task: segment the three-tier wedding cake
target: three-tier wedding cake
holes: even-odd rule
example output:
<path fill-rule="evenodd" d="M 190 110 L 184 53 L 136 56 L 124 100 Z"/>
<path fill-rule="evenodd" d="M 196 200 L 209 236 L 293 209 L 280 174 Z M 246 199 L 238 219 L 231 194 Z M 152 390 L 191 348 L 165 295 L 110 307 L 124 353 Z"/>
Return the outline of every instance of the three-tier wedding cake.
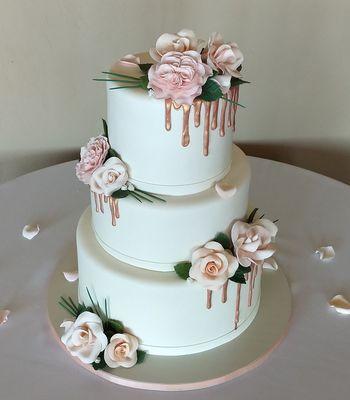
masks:
<path fill-rule="evenodd" d="M 99 79 L 107 84 L 108 115 L 104 125 L 104 134 L 90 139 L 82 151 L 76 172 L 79 179 L 91 187 L 91 206 L 82 214 L 77 231 L 77 245 L 79 276 L 79 301 L 72 313 L 77 319 L 61 324 L 65 330 L 62 340 L 72 354 L 97 368 L 125 366 L 130 367 L 142 360 L 146 354 L 165 355 L 184 355 L 205 351 L 232 340 L 249 327 L 259 309 L 261 275 L 264 262 L 274 253 L 273 240 L 277 232 L 276 224 L 264 218 L 258 218 L 256 209 L 248 213 L 248 198 L 251 173 L 247 157 L 233 142 L 240 84 L 245 83 L 241 75 L 243 56 L 236 43 L 225 43 L 219 34 L 213 33 L 208 42 L 198 40 L 192 31 L 183 30 L 175 34 L 162 34 L 150 52 L 125 56 Z"/>

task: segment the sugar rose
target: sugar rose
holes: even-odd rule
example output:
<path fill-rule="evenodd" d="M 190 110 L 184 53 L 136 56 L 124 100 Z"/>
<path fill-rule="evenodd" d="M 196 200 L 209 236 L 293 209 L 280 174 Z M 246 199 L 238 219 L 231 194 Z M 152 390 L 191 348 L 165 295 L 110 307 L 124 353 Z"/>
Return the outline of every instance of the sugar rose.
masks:
<path fill-rule="evenodd" d="M 231 43 L 225 44 L 222 37 L 219 33 L 213 33 L 210 38 L 208 43 L 208 47 L 206 52 L 208 65 L 213 69 L 223 74 L 228 74 L 229 76 L 240 77 L 240 72 L 237 70 L 241 65 L 243 61 L 243 55 L 236 43 Z"/>
<path fill-rule="evenodd" d="M 60 340 L 65 344 L 67 349 L 72 355 L 77 357 L 85 364 L 89 364 L 95 362 L 100 352 L 106 348 L 108 341 L 106 336 L 103 331 L 103 327 L 101 319 L 96 314 L 86 311 L 79 315 L 75 321 L 65 321 L 60 325 L 66 330 Z"/>
<path fill-rule="evenodd" d="M 114 192 L 118 190 L 127 183 L 128 179 L 129 179 L 126 165 L 117 157 L 110 157 L 104 164 L 104 165 L 95 170 L 91 178 L 90 183 L 91 192 L 92 191 L 98 194 L 103 194 L 109 196 Z"/>
<path fill-rule="evenodd" d="M 76 175 L 80 181 L 86 184 L 90 184 L 90 179 L 94 171 L 102 165 L 107 155 L 108 151 L 110 147 L 107 138 L 101 135 L 97 137 L 92 137 L 89 141 L 86 146 L 82 147 L 80 153 L 80 160 L 76 166 Z"/>
<path fill-rule="evenodd" d="M 153 65 L 149 70 L 148 75 L 149 81 L 148 88 L 153 89 L 155 98 L 164 99 L 170 98 L 180 104 L 192 104 L 193 100 L 202 93 L 202 87 L 212 72 L 211 68 L 202 62 L 200 54 L 195 51 L 176 52 L 172 51 L 164 55 L 158 64 Z"/>
<path fill-rule="evenodd" d="M 191 50 L 197 50 L 198 46 L 198 42 L 193 31 L 187 29 L 183 29 L 176 34 L 166 33 L 161 35 L 156 42 L 156 48 L 151 48 L 149 52 L 151 57 L 158 62 L 161 60 L 162 56 L 169 52 L 175 51 L 178 52 L 183 52 Z"/>
<path fill-rule="evenodd" d="M 275 251 L 275 247 L 271 240 L 276 236 L 278 229 L 274 223 L 267 219 L 258 219 L 258 220 L 250 224 L 238 220 L 232 227 L 231 236 L 236 256 L 239 262 L 242 266 L 247 267 L 251 265 L 262 265 L 265 259 L 267 259 L 273 255 Z"/>
<path fill-rule="evenodd" d="M 192 265 L 189 272 L 189 276 L 205 288 L 209 290 L 219 290 L 229 278 L 234 275 L 239 265 L 237 259 L 232 255 L 230 251 L 224 249 L 222 245 L 214 241 L 212 241 L 207 243 L 204 247 L 200 248 L 193 252 L 191 261 Z"/>
<path fill-rule="evenodd" d="M 130 334 L 125 333 L 123 334 L 116 334 L 111 337 L 110 342 L 106 348 L 104 352 L 104 358 L 107 365 L 111 368 L 116 368 L 120 366 L 125 368 L 129 368 L 133 366 L 137 363 L 137 351 L 139 343 L 137 338 Z"/>

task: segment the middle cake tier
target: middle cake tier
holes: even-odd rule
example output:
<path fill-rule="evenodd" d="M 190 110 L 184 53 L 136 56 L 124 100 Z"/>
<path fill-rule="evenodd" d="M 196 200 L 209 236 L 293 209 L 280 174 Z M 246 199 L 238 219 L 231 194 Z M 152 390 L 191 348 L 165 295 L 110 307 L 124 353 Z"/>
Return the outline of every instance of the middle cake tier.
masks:
<path fill-rule="evenodd" d="M 109 254 L 122 261 L 135 266 L 156 271 L 173 271 L 174 265 L 182 261 L 190 259 L 193 250 L 214 238 L 217 233 L 227 231 L 235 220 L 244 218 L 247 211 L 249 188 L 251 174 L 249 165 L 246 155 L 234 144 L 233 149 L 231 170 L 223 180 L 219 182 L 217 191 L 214 187 L 198 194 L 185 196 L 163 196 L 166 202 L 140 203 L 130 196 L 126 198 L 116 199 L 91 193 L 92 211 L 92 227 L 98 242 Z"/>

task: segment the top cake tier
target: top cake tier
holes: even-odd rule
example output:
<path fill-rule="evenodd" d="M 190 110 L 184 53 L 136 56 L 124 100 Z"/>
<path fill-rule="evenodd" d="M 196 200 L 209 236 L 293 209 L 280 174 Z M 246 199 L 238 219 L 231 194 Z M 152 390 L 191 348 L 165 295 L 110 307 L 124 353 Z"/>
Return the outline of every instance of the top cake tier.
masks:
<path fill-rule="evenodd" d="M 234 120 L 235 111 L 234 105 L 222 99 L 210 102 L 195 100 L 192 105 L 180 105 L 170 99 L 164 100 L 157 99 L 147 94 L 144 90 L 132 88 L 117 90 L 113 90 L 117 85 L 113 82 L 107 82 L 108 116 L 109 140 L 111 145 L 123 158 L 128 167 L 132 182 L 140 189 L 150 192 L 169 195 L 185 195 L 197 193 L 206 190 L 228 173 L 231 163 Z M 125 66 L 118 63 L 111 68 L 110 72 L 137 77 L 141 76 L 139 66 Z M 227 94 L 228 98 L 234 98 L 236 89 L 232 88 Z M 149 62 L 147 54 L 141 54 L 142 63 Z"/>

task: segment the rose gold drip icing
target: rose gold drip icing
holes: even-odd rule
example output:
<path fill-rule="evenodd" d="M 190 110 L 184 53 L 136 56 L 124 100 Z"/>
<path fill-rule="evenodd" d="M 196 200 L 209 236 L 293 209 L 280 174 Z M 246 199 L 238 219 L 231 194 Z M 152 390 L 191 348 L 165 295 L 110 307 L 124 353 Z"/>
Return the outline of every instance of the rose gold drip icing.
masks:
<path fill-rule="evenodd" d="M 248 279 L 249 274 L 247 273 L 245 274 L 244 275 L 246 282 Z"/>
<path fill-rule="evenodd" d="M 236 118 L 237 104 L 233 104 L 232 106 L 233 110 L 233 124 L 232 122 L 233 131 L 235 131 L 236 125 Z M 237 86 L 233 88 L 233 101 L 237 103 L 239 100 L 239 86 Z"/>
<path fill-rule="evenodd" d="M 111 195 L 108 199 L 109 200 L 109 204 L 111 215 L 112 225 L 115 226 L 116 226 L 116 219 L 118 219 L 120 215 L 119 216 L 119 212 L 118 199 L 114 199 Z"/>
<path fill-rule="evenodd" d="M 174 101 L 172 102 L 174 109 L 179 110 L 182 106 L 183 105 L 179 104 Z"/>
<path fill-rule="evenodd" d="M 219 104 L 219 100 L 217 100 L 213 102 L 212 120 L 211 123 L 211 129 L 214 130 L 217 128 L 218 110 Z"/>
<path fill-rule="evenodd" d="M 225 136 L 225 123 L 226 115 L 227 101 L 223 99 L 222 101 L 222 105 L 220 119 L 220 135 L 221 137 Z"/>
<path fill-rule="evenodd" d="M 104 203 L 107 203 L 108 201 L 109 196 L 108 198 L 108 196 L 104 195 Z"/>
<path fill-rule="evenodd" d="M 221 299 L 222 303 L 226 303 L 227 301 L 227 297 L 228 283 L 229 281 L 227 280 L 223 286 L 222 291 L 222 295 Z"/>
<path fill-rule="evenodd" d="M 233 104 L 231 103 L 229 103 L 228 106 L 229 107 L 227 119 L 227 127 L 231 127 L 233 123 Z M 227 94 L 227 96 L 228 100 L 232 100 L 234 96 L 233 91 L 233 89 L 230 89 Z"/>
<path fill-rule="evenodd" d="M 240 300 L 241 288 L 241 284 L 237 283 L 236 299 L 235 314 L 234 329 L 236 330 L 238 326 L 240 314 Z"/>
<path fill-rule="evenodd" d="M 188 146 L 190 142 L 189 127 L 189 118 L 191 107 L 191 105 L 185 104 L 182 105 L 183 111 L 183 119 L 182 138 L 182 145 L 183 147 L 187 147 Z"/>
<path fill-rule="evenodd" d="M 165 129 L 168 131 L 172 130 L 171 129 L 171 113 L 172 103 L 173 103 L 171 99 L 165 99 Z"/>
<path fill-rule="evenodd" d="M 199 127 L 200 125 L 201 114 L 202 100 L 195 100 L 194 103 L 194 123 L 195 127 Z"/>
<path fill-rule="evenodd" d="M 248 299 L 248 307 L 250 307 L 252 303 L 253 287 L 253 278 L 255 267 L 256 266 L 252 266 L 251 272 L 249 274 L 249 282 Z"/>
<path fill-rule="evenodd" d="M 93 191 L 95 204 L 96 213 L 99 213 L 99 208 L 98 197 L 96 193 L 94 192 Z"/>
<path fill-rule="evenodd" d="M 212 290 L 207 290 L 207 303 L 206 305 L 207 309 L 211 309 L 212 303 Z"/>
<path fill-rule="evenodd" d="M 103 194 L 98 194 L 99 203 L 99 207 L 101 212 L 104 213 L 103 197 Z"/>
<path fill-rule="evenodd" d="M 259 267 L 257 264 L 254 269 L 253 282 L 253 290 L 255 286 L 255 281 L 258 274 Z"/>
<path fill-rule="evenodd" d="M 207 156 L 208 155 L 209 147 L 209 142 L 210 122 L 210 118 L 211 102 L 204 102 L 205 108 L 205 121 L 203 137 L 203 152 L 204 156 Z"/>

